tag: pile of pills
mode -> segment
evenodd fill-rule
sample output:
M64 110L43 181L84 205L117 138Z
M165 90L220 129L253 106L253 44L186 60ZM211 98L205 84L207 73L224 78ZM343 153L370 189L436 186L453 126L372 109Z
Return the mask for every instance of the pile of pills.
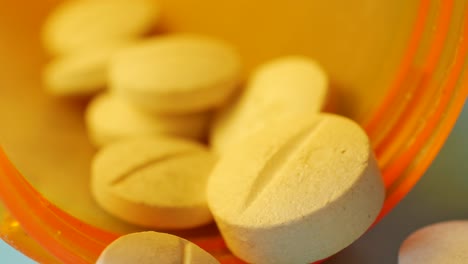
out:
M55 58L46 66L44 77L45 87L52 93L58 95L82 95L94 93L105 87L107 82L107 68L109 59L115 52L139 39L150 31L159 19L160 15L159 7L151 0L136 0L132 1L122 0L101 0L97 1L87 0L69 0L62 3L50 14L43 27L43 41L45 49Z
M54 56L44 72L45 87L55 96L93 96L85 113L89 139L98 149L91 166L91 191L97 203L107 212L124 221L151 229L184 229L197 227L215 221L228 247L234 255L249 263L308 263L328 257L349 245L366 231L380 212L385 196L384 184L368 138L364 130L348 118L322 112L330 102L327 76L318 63L305 56L291 55L264 62L245 78L241 55L235 47L223 40L198 34L178 33L147 36L157 23L161 10L153 0L70 0L62 3L50 16L44 26L44 46ZM98 263L218 263L208 253L187 241L168 234L152 232L144 232L123 236L110 245L99 258Z

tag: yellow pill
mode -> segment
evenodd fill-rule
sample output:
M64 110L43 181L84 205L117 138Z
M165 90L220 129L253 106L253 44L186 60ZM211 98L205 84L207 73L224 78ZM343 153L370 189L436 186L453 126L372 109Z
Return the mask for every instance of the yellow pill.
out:
M91 191L98 204L109 213L123 220L136 225L153 228L176 229L191 228L212 222L212 216L208 208L205 191L208 178L216 160L205 147L198 143L178 138L162 137L136 138L119 141L102 148L93 159L91 174Z
M284 119L299 116L311 116L321 111L327 102L328 90L328 80L326 74L316 62L305 56L289 56L276 59L261 65L254 73L243 93L239 99L219 112L214 122L210 137L210 144L217 153L229 152L230 146L234 146L241 140L258 129L266 127L272 122L279 119Z
M174 34L150 39L121 51L113 59L110 66L110 88L118 96L124 98L136 106L148 112L167 114L183 114L208 110L222 105L233 93L238 86L241 70L241 60L239 55L233 47L224 41L199 35L183 34Z
M133 263L138 264L174 264L178 263L191 264L219 264L219 262L211 255L196 245L184 239L170 234L147 231L147 232L132 233L121 237L110 243L100 255L96 263L99 264L129 264Z
M109 43L103 46L97 46L87 49L80 50L73 53L55 58L45 66L43 77L45 89L52 95L61 96L78 96L95 94L107 86L107 79L108 64L110 59L117 51L130 44L130 42L121 42Z
M93 99L88 106L85 115L85 119L88 132L88 136L92 143L97 146L103 146L122 139L134 137L157 135L163 134L197 139L201 139L205 137L207 132L209 120L209 113L198 113L182 115L166 115L146 113L137 109L124 100L108 93L104 93Z
M222 155L209 180L207 192L209 206L228 247L234 254L248 263L264 264L285 263L310 263L330 256L343 249L357 239L368 229L379 213L385 197L385 188L367 136L363 130L354 122L346 118L329 114L319 114L314 117L305 117L289 119L287 128L282 121L260 130L240 142L228 152Z
M149 0L69 0L63 2L53 10L44 23L42 35L44 46L51 54L68 54L76 51L119 41L137 38L150 30L159 18L159 7L157 1Z

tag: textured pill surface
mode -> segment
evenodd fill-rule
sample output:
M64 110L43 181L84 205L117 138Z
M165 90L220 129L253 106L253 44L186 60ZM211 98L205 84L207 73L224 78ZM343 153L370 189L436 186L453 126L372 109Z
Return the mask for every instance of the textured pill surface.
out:
M63 1L63 2L53 10L45 22L42 34L44 45L47 50L53 54L64 54L106 43L123 40L136 38L147 32L153 27L159 17L159 8L156 3L158 1L148 0L78 0Z
M75 53L58 57L54 59L46 65L44 72L44 84L47 91L52 94L62 96L87 95L95 93L105 87L107 83L107 77L108 63L112 55L117 51L131 43L129 42L115 42L102 46L98 46L78 51Z
M241 141L227 153L222 155L210 178L207 191L208 201L216 222L230 250L239 257L249 263L308 263L328 257L349 245L365 232L375 219L379 212L383 203L385 191L381 177L366 134L357 124L346 118L329 114L319 114L314 117L306 117L290 119L286 128L283 121L260 130Z
M219 112L214 123L210 138L210 143L217 152L224 152L231 146L257 129L268 126L273 120L284 119L288 117L314 115L323 109L327 100L328 88L328 82L326 74L316 62L305 56L288 56L276 59L261 65L254 73L245 90L239 99Z
M148 113L141 111L121 98L108 93L104 93L93 99L88 106L85 114L85 118L89 137L95 146L103 146L118 140L131 137L165 134L198 139L204 138L207 132L209 117L209 113L198 113L182 115L165 115Z
M141 109L158 113L186 113L202 111L220 106L229 98L238 85L241 69L241 63L240 56L233 47L223 41L205 36L186 34L173 34L149 39L139 44L119 52L112 61L110 67L110 87L118 95L128 100Z
M438 264L442 263L459 264L464 264L468 263L468 221L455 220L433 224L420 229L410 235L402 244L399 251L398 262L400 264Z
M205 190L208 177L215 162L215 158L207 150L203 145L183 139L170 137L156 137L152 138L137 138L120 141L102 148L96 155L93 161L91 175L91 192L100 206L111 214L130 223L147 227L173 229L190 228L206 224L212 221L212 216L207 206Z
M170 234L149 231L145 232L134 233L122 236L108 245L100 255L96 263L99 264L127 264L131 263L146 264L219 264L219 262L211 255L196 245L184 239Z

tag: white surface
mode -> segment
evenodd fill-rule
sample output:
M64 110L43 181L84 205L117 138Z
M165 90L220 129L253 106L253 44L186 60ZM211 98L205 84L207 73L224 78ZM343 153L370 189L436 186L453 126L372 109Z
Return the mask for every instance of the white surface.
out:
M458 122L440 153L430 168L406 198L376 226L359 240L349 247L329 260L325 264L396 264L399 246L408 235L419 228L429 224L446 220L461 219L468 219L468 161L466 157L468 157L468 105L464 110L460 117ZM28 264L33 262L12 249L0 240L0 264Z

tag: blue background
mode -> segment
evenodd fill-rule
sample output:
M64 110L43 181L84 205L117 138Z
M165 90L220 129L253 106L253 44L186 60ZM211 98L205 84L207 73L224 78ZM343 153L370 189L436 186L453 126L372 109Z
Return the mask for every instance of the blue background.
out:
M35 262L29 259L17 251L12 248L2 240L0 240L0 263L5 264L28 264L35 263Z

